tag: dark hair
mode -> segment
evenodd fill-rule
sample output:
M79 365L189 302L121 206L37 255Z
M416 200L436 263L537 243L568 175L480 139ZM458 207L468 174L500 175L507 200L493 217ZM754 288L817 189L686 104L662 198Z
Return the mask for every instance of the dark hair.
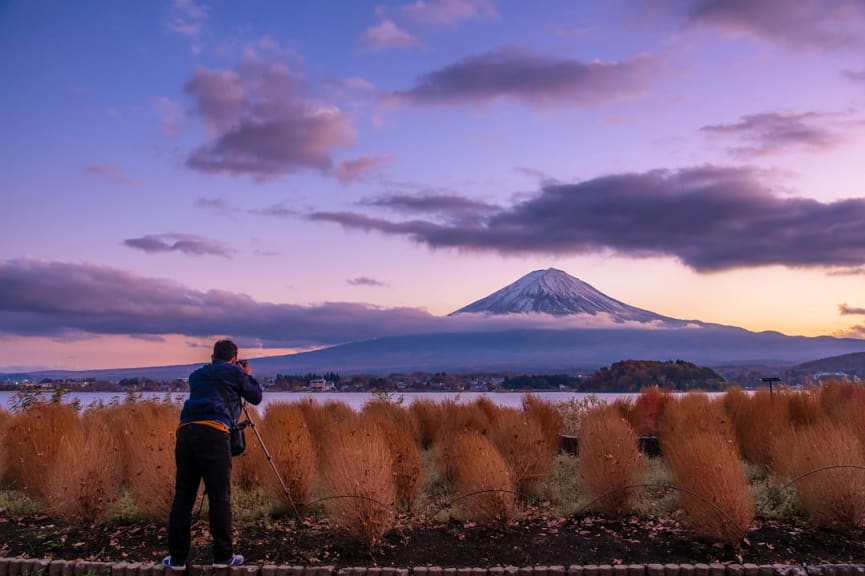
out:
M213 358L226 361L230 361L238 355L238 348L234 342L226 339L217 341L214 345L213 352Z

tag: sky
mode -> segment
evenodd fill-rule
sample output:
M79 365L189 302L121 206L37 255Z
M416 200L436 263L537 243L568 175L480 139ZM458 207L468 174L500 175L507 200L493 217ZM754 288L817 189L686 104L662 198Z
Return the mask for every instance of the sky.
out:
M865 0L622 0L525 2L521 0L276 1L156 0L147 2L0 0L0 126L0 194L4 215L0 241L0 370L142 366L207 361L214 338L233 337L249 357L304 350L365 338L473 327L445 316L534 270L557 267L621 301L665 315L795 335L865 337Z

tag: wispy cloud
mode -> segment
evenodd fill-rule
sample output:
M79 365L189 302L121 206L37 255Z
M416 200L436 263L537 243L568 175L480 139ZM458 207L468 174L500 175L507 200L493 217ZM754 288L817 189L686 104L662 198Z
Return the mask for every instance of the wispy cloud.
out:
M172 252L179 252L187 255L198 256L214 255L229 258L234 252L220 241L204 238L193 234L175 233L147 235L137 238L126 239L123 243L127 246L141 250L149 254Z
M335 176L341 183L345 184L364 179L376 170L381 166L393 160L393 155L384 155L380 156L364 156L351 160L344 161L337 164L335 171Z
M84 169L87 174L94 177L116 184L131 187L138 185L137 181L123 174L120 167L115 164L88 164Z
M309 347L397 335L457 331L493 331L516 328L584 327L589 326L630 327L629 323L616 323L600 315L589 318L564 319L541 314L504 316L492 318L468 314L460 317L439 317L417 308L382 308L355 303L331 302L308 306L259 302L243 294L215 290L199 291L170 280L150 278L111 268L87 265L27 260L0 261L0 333L20 335L57 337L68 334L120 334L140 337L177 334L192 338L224 335L227 326L238 340L253 339L268 347ZM57 298L58 286L63 286L63 298Z
M401 8L402 14L410 20L424 24L453 26L469 20L482 19L494 19L500 16L491 0L418 0Z
M632 257L672 256L698 272L773 265L796 267L852 267L865 265L865 199L859 198L825 203L809 198L789 198L775 194L761 172L746 168L705 166L674 171L616 174L572 184L549 184L533 197L495 211L473 221L447 222L425 219L397 221L357 212L314 212L308 219L338 223L347 228L401 236L434 248L446 248L514 254L571 255L611 252Z
M420 194L393 194L362 200L361 204L385 209L402 214L422 214L445 222L460 223L476 222L481 218L496 212L501 208L494 205L454 194L440 193L433 192Z
M295 209L287 207L284 203L278 203L259 209L251 209L249 213L280 218L295 217L299 216L299 212Z
M630 98L642 94L658 71L658 62L653 58L643 56L620 62L587 62L535 54L525 49L502 48L495 51L467 57L444 68L430 72L421 77L412 89L394 93L394 100L419 105L474 103L488 102L501 98L509 98L533 105L591 106L622 98Z
M850 69L842 71L843 76L852 81L859 83L865 83L865 69L856 70Z
M193 205L198 208L212 210L223 211L228 209L228 203L224 198L220 197L214 198L198 197Z
M354 278L347 279L347 284L354 286L383 287L387 285L387 284L376 279L364 276Z
M194 0L172 0L169 20L166 24L166 28L189 39L191 51L196 54L200 53L203 47L202 38L204 30L204 26L208 16L206 8L198 3Z
M835 147L844 140L843 129L844 125L850 123L838 115L812 112L798 113L774 112L748 115L733 123L703 126L700 130L709 135L737 140L742 144L729 148L732 154L739 157L770 154L792 150L821 151Z
M327 173L332 170L331 154L334 149L351 145L356 139L350 116L335 106L318 101L302 99L298 94L299 81L282 62L255 58L246 58L236 70L215 70L199 67L185 86L185 90L194 100L196 112L201 116L212 138L192 153L187 162L188 166L201 172L226 172L237 175L250 175L260 182L304 169L317 169Z
M407 47L417 47L422 45L420 41L410 33L398 26L393 20L385 19L365 31L362 37L361 42L363 46L370 50L380 51L392 48Z
M845 303L839 305L839 313L842 315L865 315L865 308L849 306Z
M677 3L683 7L688 18L692 23L715 26L731 34L741 34L763 39L795 49L811 49L832 50L844 48L860 48L865 46L865 4L860 0L799 0L791 2L787 0L691 0Z

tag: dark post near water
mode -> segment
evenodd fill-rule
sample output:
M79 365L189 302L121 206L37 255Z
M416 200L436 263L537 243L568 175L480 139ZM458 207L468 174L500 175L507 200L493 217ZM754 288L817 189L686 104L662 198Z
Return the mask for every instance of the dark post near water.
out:
M776 377L772 376L774 377L763 377L762 376L761 381L768 383L770 391L770 398L773 398L773 384L780 381L780 377Z

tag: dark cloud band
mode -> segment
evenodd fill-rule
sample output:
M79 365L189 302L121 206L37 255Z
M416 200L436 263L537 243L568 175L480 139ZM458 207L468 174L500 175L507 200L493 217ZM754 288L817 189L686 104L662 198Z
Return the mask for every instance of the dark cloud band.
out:
M824 203L811 199L782 197L774 194L758 172L748 169L707 166L680 170L610 175L574 184L546 185L536 196L480 218L444 223L421 219L396 221L355 212L318 212L307 216L313 220L335 222L347 228L403 236L435 248L454 248L513 254L547 254L568 255L609 252L635 257L660 256L674 257L695 270L706 271L772 265L799 267L856 267L865 263L865 198Z

